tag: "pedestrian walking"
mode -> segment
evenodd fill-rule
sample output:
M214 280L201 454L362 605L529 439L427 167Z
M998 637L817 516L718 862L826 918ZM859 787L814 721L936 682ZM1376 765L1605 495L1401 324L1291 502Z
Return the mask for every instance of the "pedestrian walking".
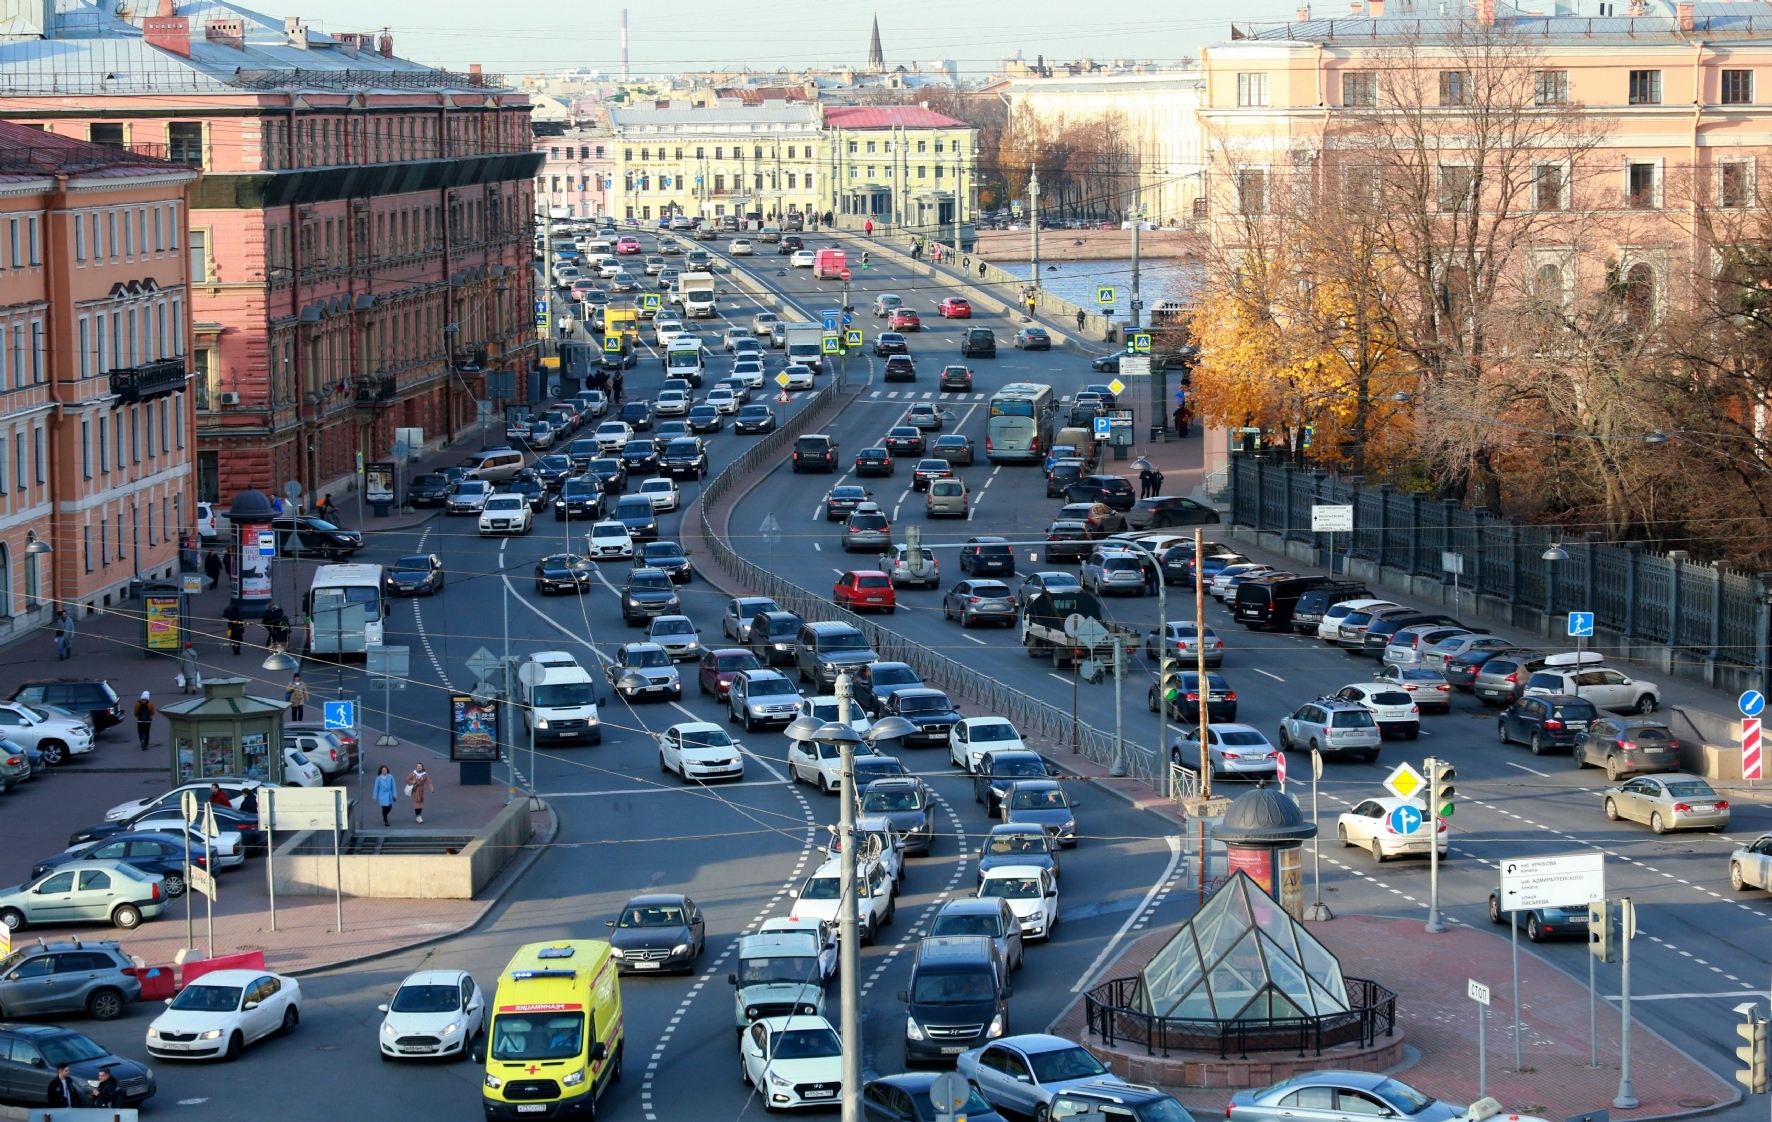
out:
M1157 595L1159 591L1160 572L1156 564L1147 556L1141 554L1140 559L1141 572L1144 579L1144 595L1153 596Z
M389 815L397 797L396 781L389 768L383 764L379 769L373 785L372 795L381 812L384 827L390 826Z
M1173 413L1173 424L1179 436L1186 436L1186 408L1184 404L1178 404Z
M152 730L152 723L157 711L151 699L150 691L144 690L135 704L134 711L140 748L144 752L149 749Z
M232 649L232 653L237 656L241 654L242 644L244 637L245 624L238 606L231 602L223 612L226 629L226 638Z
M291 719L298 722L304 720L305 705L309 697L308 689L302 680L301 675L298 671L293 677L292 683L286 694L286 698L290 705Z
M207 801L212 805L231 809L233 804L219 784L212 782Z
M986 262L980 261L978 268L978 273L981 278L985 277L986 273Z
M1181 408L1181 417L1178 431L1179 435L1184 437L1188 435L1190 430L1193 417L1192 409L1184 404Z
M1028 311L1028 315L1030 319L1035 316L1037 303L1037 296L1031 293L1026 300L1026 304Z
M1143 499L1150 497L1152 493L1152 480L1154 473L1148 463L1139 472L1140 493L1138 498Z
M434 792L435 788L422 762L415 764L413 771L406 778L405 792L413 802L417 822L422 824L426 797L427 793Z
M873 234L874 227L871 218L864 221L864 231L865 235L871 238Z
M1160 497L1164 479L1163 474L1159 471L1153 468L1152 473L1151 489L1149 497Z
M618 369L613 376L611 382L613 403L621 404L623 400L624 382L624 374Z
M274 649L286 648L289 638L289 624L288 617L280 607L273 602L266 609L262 621L267 633L267 646Z
M179 661L180 669L177 675L177 680L182 693L188 694L201 691L201 678L197 655L192 643L187 639L179 653Z
M213 590L218 587L223 570L223 564L219 554L212 548L207 554L204 561L204 570L210 581L209 589Z
M1076 327L1079 332L1083 331L1085 327L1086 317L1084 310L1080 309L1076 312L1075 320Z
M53 617L55 643L58 661L72 659L72 641L74 630L74 621L63 607L58 606Z

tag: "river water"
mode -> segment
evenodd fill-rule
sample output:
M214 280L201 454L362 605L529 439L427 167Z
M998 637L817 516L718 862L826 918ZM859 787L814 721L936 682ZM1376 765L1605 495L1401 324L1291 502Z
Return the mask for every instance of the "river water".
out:
M1111 309L1117 318L1124 318L1130 311L1131 264L1129 259L1118 260L1062 261L1041 265L1041 285L1054 295L1092 312L1104 312ZM1192 302L1203 276L1202 264L1175 259L1141 260L1140 287L1147 323L1151 307L1162 301ZM1025 279L1030 275L1030 263L1026 261L991 261L992 265ZM1097 296L1101 286L1115 289L1115 302L1110 305L1098 305Z

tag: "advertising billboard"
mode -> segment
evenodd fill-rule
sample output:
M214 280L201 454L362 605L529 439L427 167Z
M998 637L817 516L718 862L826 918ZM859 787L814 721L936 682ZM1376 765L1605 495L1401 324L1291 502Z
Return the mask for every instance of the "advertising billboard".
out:
M456 761L483 762L497 761L500 757L498 734L498 709L496 701L490 700L481 701L466 693L453 693L450 698L451 760Z

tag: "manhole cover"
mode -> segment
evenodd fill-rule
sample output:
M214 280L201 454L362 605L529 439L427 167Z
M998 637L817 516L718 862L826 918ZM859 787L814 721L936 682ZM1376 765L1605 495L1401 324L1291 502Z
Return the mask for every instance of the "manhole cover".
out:
M1714 1098L1698 1096L1684 1097L1676 1100L1676 1105L1683 1109L1700 1109L1714 1105L1716 1101Z

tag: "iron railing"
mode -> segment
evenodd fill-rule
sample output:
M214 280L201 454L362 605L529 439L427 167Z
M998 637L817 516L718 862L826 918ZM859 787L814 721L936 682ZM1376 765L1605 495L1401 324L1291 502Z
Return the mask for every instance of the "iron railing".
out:
M122 402L131 403L169 394L185 389L188 381L185 358L179 357L159 360L135 367L111 371L108 376L110 389Z
M1024 738L1041 738L1058 745L1071 743L1074 751L1099 764L1111 765L1114 758L1115 734L1076 719L1070 712L1020 691L984 671L977 670L834 604L827 596L804 589L741 556L715 530L707 513L738 481L784 452L800 434L809 430L825 406L847 391L835 378L788 421L748 449L705 485L697 502L697 516L715 562L733 580L808 620L842 621L860 630L881 659L909 663L926 685L970 700L990 713L1010 719ZM1160 754L1143 744L1122 740L1127 775L1144 781L1154 790L1163 791L1168 783L1167 766Z
M1228 1020L1164 1017L1132 1009L1131 1001L1140 979L1134 976L1109 980L1086 993L1087 1030L1107 1045L1144 1044L1147 1054L1169 1056L1171 1051L1214 1052L1226 1059L1233 1053L1245 1059L1249 1052L1295 1051L1300 1057L1311 1051L1320 1056L1324 1048L1353 1043L1369 1048L1381 1035L1394 1036L1396 1024L1396 994L1374 981L1344 976L1351 1008L1346 1011L1296 1018Z

